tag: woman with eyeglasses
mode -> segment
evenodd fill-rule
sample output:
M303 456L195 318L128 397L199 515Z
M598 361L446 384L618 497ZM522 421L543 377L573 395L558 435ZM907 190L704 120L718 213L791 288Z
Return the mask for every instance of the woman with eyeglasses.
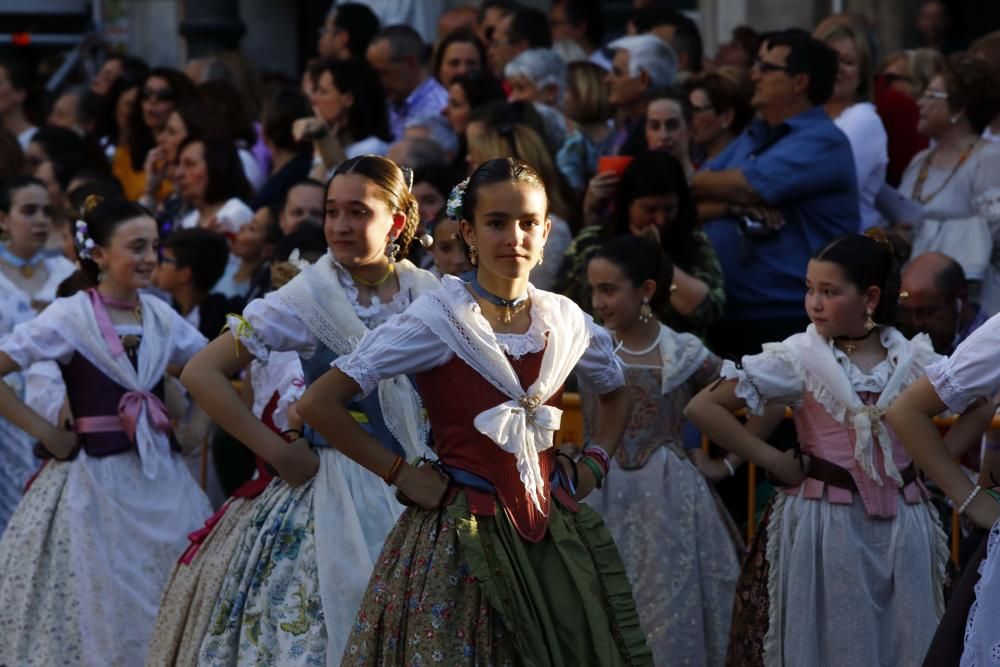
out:
M128 119L128 145L117 145L112 162L112 174L121 182L127 199L136 201L144 194L146 187L145 165L147 153L155 147L157 134L163 130L171 113L178 104L198 97L197 89L188 77L175 69L162 67L152 69L139 87L138 96ZM155 195L156 201L160 201L170 192L166 180Z
M741 133L753 117L754 112L750 103L753 93L753 85L745 71L729 66L697 74L686 82L691 108L691 125L690 130L695 162L701 164L717 156L736 137Z
M930 251L942 252L952 257L962 265L968 280L982 283L977 299L988 313L1000 311L1000 264L996 260L1000 239L1000 189L996 181L1000 168L1000 147L982 139L980 135L1000 111L1000 90L995 71L988 63L969 55L959 54L948 59L941 73L933 78L919 101L920 115L918 130L932 141L932 146L916 155L904 172L899 191L923 207L919 219L913 220L911 230L901 226L901 231L912 234L912 257Z

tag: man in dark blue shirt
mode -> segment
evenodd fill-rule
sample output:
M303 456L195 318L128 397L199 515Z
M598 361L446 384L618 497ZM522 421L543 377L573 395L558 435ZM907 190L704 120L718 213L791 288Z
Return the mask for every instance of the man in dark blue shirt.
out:
M803 331L808 323L803 303L806 268L811 254L835 237L859 229L859 205L853 157L848 139L833 123L822 107L830 96L838 66L836 52L802 31L792 30L766 35L751 73L756 88L752 102L760 116L692 181L705 231L716 249L725 277L727 304L725 316L711 337L717 352L727 357L759 352L761 344Z

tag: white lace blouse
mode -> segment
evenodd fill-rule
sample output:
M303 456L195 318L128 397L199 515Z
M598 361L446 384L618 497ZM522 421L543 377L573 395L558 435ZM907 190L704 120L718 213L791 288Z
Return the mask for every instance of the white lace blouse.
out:
M404 312L366 336L354 353L334 360L333 365L357 381L363 394L369 394L382 378L424 372L448 363L456 354L419 319ZM591 343L577 364L575 371L580 381L601 395L624 386L624 376L611 339L607 332L588 318ZM544 350L548 332L559 325L554 313L545 311L534 299L530 310L531 322L528 331L522 334L495 334L497 342L504 352L515 359ZM451 296L472 304L475 315L484 325L486 321L471 294L457 281L443 283L443 289L449 291Z
M1000 348L1000 315L994 315L960 344L951 357L943 359L927 368L927 377L941 399L953 413L960 414L966 410L973 401L981 397L986 398L1000 390L1000 364L998 364L997 353Z

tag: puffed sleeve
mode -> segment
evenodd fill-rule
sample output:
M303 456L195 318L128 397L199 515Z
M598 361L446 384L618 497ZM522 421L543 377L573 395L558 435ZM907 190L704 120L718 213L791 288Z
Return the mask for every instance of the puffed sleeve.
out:
M170 358L170 363L183 366L196 354L207 345L208 341L196 328L175 311L171 310L172 321L171 326L171 332L173 340L173 348Z
M590 331L590 343L577 364L575 372L580 383L588 390L598 394L606 394L623 386L625 382L622 363L614 351L614 344L609 333L588 317L588 324Z
M315 351L317 340L295 311L284 302L274 291L250 302L240 316L233 314L227 316L228 331L257 359L263 362L267 361L270 351L295 351L307 358Z
M451 359L453 352L419 319L405 312L395 316L365 335L353 353L339 357L331 364L358 382L363 396L369 394L381 380L401 375L420 373L442 365Z
M58 302L54 302L33 319L17 325L10 334L0 341L0 351L4 352L22 369L26 369L34 363L42 361L55 361L61 364L69 363L76 348L61 334L63 324L58 319L56 311L59 307Z
M981 397L988 397L1000 390L1000 366L997 362L997 350L1000 350L1000 315L994 315L960 344L952 355L927 367L927 377L938 395L951 411L957 414L964 412L973 401Z
M745 402L751 414L762 415L766 403L772 402L788 405L795 405L801 401L804 391L801 367L796 352L784 343L765 344L763 351L759 354L744 356L740 365L728 360L724 362L721 373L723 379L737 379L736 395Z

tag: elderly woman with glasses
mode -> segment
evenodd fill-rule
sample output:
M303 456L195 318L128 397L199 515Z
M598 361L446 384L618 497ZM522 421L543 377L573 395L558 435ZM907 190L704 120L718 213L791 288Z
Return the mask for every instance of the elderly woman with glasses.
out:
M950 58L939 75L932 79L919 102L920 114L918 130L932 140L932 146L916 155L905 172L899 190L922 207L920 215L912 221L913 257L928 251L938 251L950 256L960 263L970 281L981 282L977 299L990 314L1000 311L1000 264L996 260L1000 236L1000 189L995 178L1000 171L1000 147L982 139L980 135L1000 110L1000 91L995 70L987 63L974 57L960 54Z

